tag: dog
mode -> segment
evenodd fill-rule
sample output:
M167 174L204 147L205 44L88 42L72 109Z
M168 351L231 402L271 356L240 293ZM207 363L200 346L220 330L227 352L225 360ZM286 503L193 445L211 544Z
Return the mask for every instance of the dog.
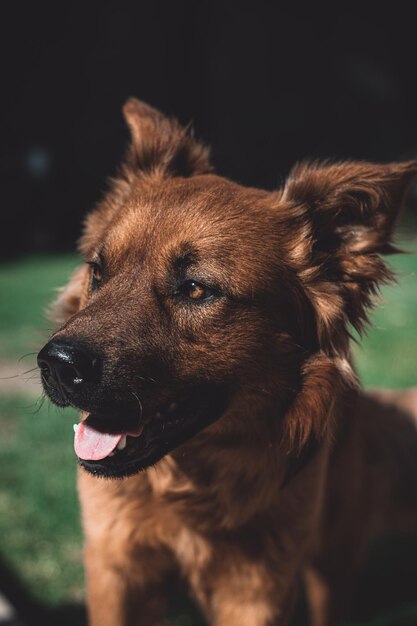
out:
M165 599L172 576L183 579L208 621L217 626L263 626L288 624L301 579L305 580L313 626L339 624L371 537L390 528L414 532L417 527L417 391L365 393L360 388L351 357L351 329L363 331L380 285L393 277L382 257L396 251L391 238L405 193L417 172L417 161L384 165L362 162L305 162L294 167L282 188L272 192L242 186L212 173L208 149L196 141L191 130L134 98L123 107L131 138L125 159L108 193L86 220L79 248L86 262L77 269L55 304L55 318L61 325L37 356L45 392L57 406L74 406L82 411L80 424L75 427L75 450L79 460L79 490L84 531L89 620L92 626L162 625Z

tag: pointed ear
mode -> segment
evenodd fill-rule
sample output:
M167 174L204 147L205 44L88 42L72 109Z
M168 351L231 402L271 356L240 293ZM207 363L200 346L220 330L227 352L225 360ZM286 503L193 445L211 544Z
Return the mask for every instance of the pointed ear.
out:
M128 152L127 169L136 173L159 173L166 176L179 176L188 177L194 175L206 173L211 170L208 149L194 139L191 129L182 127L175 119L169 119L152 107L134 98L130 98L123 107L124 116L131 133L131 144Z
M297 271L317 311L319 339L333 341L330 337L341 326L349 322L359 330L367 320L366 308L372 305L372 298L380 284L391 279L392 275L380 255L397 252L392 243L393 230L407 190L410 183L417 173L417 161L396 164L380 165L370 163L352 162L333 164L301 164L295 167L290 174L281 199L289 203L288 209L294 220L295 228L292 233L289 245L289 256L297 266Z

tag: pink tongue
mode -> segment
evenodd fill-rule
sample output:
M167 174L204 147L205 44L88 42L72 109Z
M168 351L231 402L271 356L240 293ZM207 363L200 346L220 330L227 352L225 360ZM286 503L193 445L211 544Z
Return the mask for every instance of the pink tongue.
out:
M79 424L75 433L74 442L74 448L78 457L84 460L98 460L103 459L110 455L115 449L124 435L125 434L112 434L100 432L90 427L83 421Z

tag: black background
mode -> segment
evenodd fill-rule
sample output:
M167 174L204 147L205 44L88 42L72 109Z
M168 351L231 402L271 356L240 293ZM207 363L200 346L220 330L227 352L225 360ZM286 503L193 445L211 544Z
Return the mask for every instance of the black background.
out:
M80 219L104 191L106 177L114 173L128 137L120 110L125 99L133 94L185 122L193 120L197 136L212 146L213 160L219 172L242 183L270 188L279 185L295 160L314 157L359 158L383 161L417 157L416 24L412 12L406 13L395 3L368 5L320 8L313 3L214 1L140 1L134 2L99 2L11 3L2 9L0 46L2 62L0 169L2 205L1 209L0 256L11 256L29 252L72 248L80 230Z

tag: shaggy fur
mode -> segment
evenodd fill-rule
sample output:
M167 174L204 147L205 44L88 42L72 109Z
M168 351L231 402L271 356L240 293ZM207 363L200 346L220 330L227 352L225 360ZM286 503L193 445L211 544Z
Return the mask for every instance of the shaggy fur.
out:
M122 402L127 393L140 398L142 419L149 421L159 405L203 383L226 390L227 402L221 416L143 471L119 480L100 479L80 469L79 488L86 541L85 554L91 626L130 626L162 623L166 581L173 572L182 577L210 623L220 626L263 626L288 623L301 577L306 580L313 626L335 625L346 607L352 582L373 536L390 528L415 530L417 522L417 391L363 394L351 364L349 328L362 330L380 284L393 278L381 255L394 252L391 237L406 188L417 172L417 162L380 165L369 163L304 163L294 167L284 187L274 192L245 188L211 173L208 151L195 141L191 133L145 104L131 99L123 109L132 137L126 159L105 198L87 219L79 248L85 260L104 264L99 287L92 289L91 268L86 264L78 269L56 303L56 316L63 325L52 339L79 342L102 356L103 378L93 400L72 402L85 411L103 412L109 402ZM216 296L197 303L172 297L179 280L194 280L213 287Z

